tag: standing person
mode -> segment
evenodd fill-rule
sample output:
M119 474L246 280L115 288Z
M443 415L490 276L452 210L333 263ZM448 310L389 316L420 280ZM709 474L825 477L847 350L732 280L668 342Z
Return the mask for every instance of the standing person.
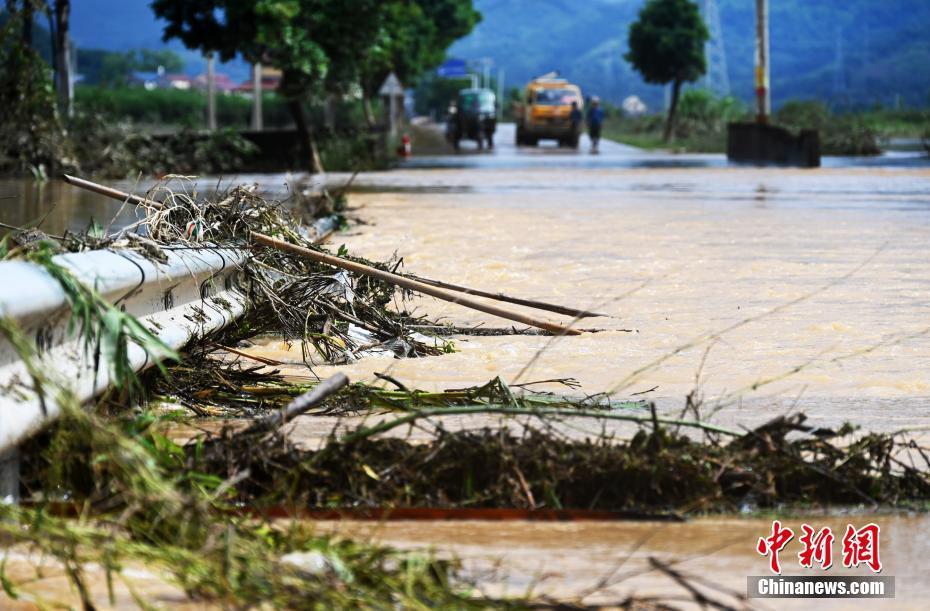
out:
M580 109L577 101L572 101L570 114L571 134L570 138L568 141L573 147L577 148L578 139L581 132L581 126L583 119L583 115Z
M596 96L592 98L588 112L587 120L591 145L591 152L595 154L599 153L598 149L604 115L604 111L600 106L600 99Z

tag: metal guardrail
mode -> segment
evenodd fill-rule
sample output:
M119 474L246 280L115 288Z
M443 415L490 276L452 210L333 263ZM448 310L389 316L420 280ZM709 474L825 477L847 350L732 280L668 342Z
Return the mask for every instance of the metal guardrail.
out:
M247 299L236 278L246 254L236 249L166 249L167 263L159 263L134 252L106 250L56 256L54 261L70 270L78 280L94 288L109 301L136 317L168 346L178 350L194 338L221 328L245 312ZM96 368L94 363L95 355L86 352L81 341L66 331L71 308L59 284L40 266L20 261L0 262L0 316L14 321L35 346L41 361L37 364L54 379L67 384L79 399L86 400L103 391L110 383L107 356L101 353ZM15 472L16 446L59 416L60 408L50 396L41 401L33 388L31 379L21 358L5 338L0 338L0 472ZM130 341L128 355L134 370L142 370L153 364L143 349ZM0 483L0 497L11 494L9 475Z

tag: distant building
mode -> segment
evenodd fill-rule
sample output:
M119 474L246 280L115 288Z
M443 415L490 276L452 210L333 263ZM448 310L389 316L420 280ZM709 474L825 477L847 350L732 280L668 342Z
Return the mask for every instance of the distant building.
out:
M184 90L192 89L193 83L193 79L187 75L179 74L167 74L162 77L162 81L164 84L164 88L170 88Z
M152 90L158 88L161 75L156 72L149 72L135 71L130 74L129 81L130 84L140 86L147 90Z
M263 92L272 92L277 90L280 84L282 77L282 73L280 70L268 67L262 67L261 88ZM253 82L251 78L233 89L235 93L253 94Z
M229 93L234 91L237 89L237 85L227 74L219 73L214 74L214 82L216 91L223 93ZM205 72L193 78L193 87L200 90L207 90L207 76Z
M147 90L162 89L172 89L187 90L191 88L193 84L193 79L187 75L179 74L171 74L165 73L161 67L158 71L154 72L135 71L130 74L129 80L130 84L140 86Z
M632 95L624 99L621 105L621 107L625 114L633 116L643 115L647 111L647 107L638 96Z

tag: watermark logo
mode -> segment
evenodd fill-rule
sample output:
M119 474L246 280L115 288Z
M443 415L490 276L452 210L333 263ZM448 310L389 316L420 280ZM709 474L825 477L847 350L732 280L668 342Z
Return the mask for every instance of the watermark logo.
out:
M751 576L747 578L748 596L753 598L893 598L895 588L893 576L794 576L782 577L782 554L795 538L795 531L778 520L773 520L769 535L758 538L755 551L768 559L770 572L777 576ZM881 527L873 522L858 528L848 523L841 541L841 563L844 568L866 567L873 573L880 573L883 569L880 555ZM800 568L827 571L834 565L834 545L837 538L830 527L816 528L804 522L800 528L800 535L797 539L801 548L797 555Z
M771 535L766 538L759 538L756 549L759 554L769 557L770 570L776 574L781 574L781 567L779 557L779 553L784 549L794 536L793 530L787 527L783 527L780 521L774 520L772 526Z

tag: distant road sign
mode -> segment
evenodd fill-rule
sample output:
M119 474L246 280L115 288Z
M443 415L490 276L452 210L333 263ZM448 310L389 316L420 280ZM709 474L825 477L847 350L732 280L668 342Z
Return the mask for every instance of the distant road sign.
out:
M401 96L404 94L404 90L397 76L392 71L386 79L379 90L379 95L384 96Z
M469 76L469 72L465 60L457 59L448 59L438 68L436 72L439 77L446 78L464 78Z

